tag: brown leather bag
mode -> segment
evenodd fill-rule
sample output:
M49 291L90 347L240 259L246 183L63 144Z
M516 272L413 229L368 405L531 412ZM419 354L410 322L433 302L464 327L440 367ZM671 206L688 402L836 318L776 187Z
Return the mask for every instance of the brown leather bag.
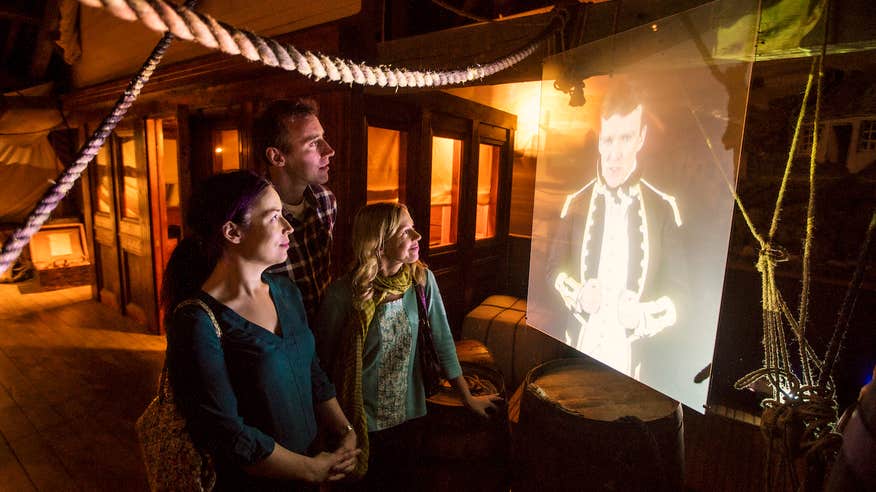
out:
M168 380L166 361L159 380L158 393L135 423L135 428L143 456L150 488L153 492L164 491L212 491L216 481L216 475L211 456L205 451L195 446L186 427L186 421L175 403L172 390ZM176 309L188 305L198 305L207 312L220 339L221 335L217 320L210 309L203 301L194 299L181 302Z

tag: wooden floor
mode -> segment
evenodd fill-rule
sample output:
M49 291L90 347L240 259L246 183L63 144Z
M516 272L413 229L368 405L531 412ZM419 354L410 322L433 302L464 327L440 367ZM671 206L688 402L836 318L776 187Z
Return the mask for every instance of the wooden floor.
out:
M107 307L90 300L90 286L39 293L20 294L17 285L0 284L0 491L139 490L148 489L132 425L154 393L165 345L163 336L147 335Z
M148 490L132 425L154 393L165 346L164 337L146 334L109 308L90 300L89 286L42 293L20 294L16 285L0 284L0 491ZM704 416L685 410L686 491L762 491L763 442L756 426L714 415Z

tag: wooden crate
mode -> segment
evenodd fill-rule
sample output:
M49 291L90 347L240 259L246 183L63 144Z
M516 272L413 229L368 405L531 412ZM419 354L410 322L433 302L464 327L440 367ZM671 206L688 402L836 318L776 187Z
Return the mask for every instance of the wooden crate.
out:
M84 228L81 223L60 223L44 225L32 238L29 245L30 254L36 275L39 290L50 290L92 284L94 280L93 266L89 257L85 237Z

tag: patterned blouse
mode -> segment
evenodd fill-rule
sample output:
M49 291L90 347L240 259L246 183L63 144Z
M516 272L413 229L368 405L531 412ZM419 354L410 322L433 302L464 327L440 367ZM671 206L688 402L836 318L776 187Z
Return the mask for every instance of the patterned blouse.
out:
M377 389L375 421L377 426L374 430L382 430L403 423L406 418L407 368L412 351L412 336L408 319L401 298L377 306L374 319L379 321L372 324L372 328L379 328L382 343L383 357L367 367L363 368L363 372L377 371L377 378L381 383Z

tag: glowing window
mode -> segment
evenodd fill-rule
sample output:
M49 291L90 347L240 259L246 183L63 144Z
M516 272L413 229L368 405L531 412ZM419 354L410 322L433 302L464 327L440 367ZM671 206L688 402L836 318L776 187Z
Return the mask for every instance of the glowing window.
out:
M112 214L112 196L110 159L108 147L105 145L99 149L95 159L96 165L96 186L97 190L96 193L97 211L101 213Z
M430 221L430 247L437 247L455 244L457 240L459 190L459 178L462 155L462 141L454 139L441 137L432 137L432 167Z
M213 142L214 146L213 151L214 170L217 172L240 169L240 144L239 133L237 129L228 129L224 130L214 130L213 135Z
M871 151L876 150L876 120L866 120L861 122L858 144L858 151Z
M404 188L407 151L407 133L405 132L369 126L367 146L368 150L367 165L367 204L390 201L396 202L405 200Z
M122 163L122 217L136 219L140 217L139 208L139 189L138 176L139 172L138 157L136 149L135 140L132 130L121 130L116 133L119 138Z
M162 121L163 151L161 156L162 176L165 186L165 198L167 207L179 207L180 203L178 161L178 133L177 124L175 119L167 119Z
M484 144L480 144L479 149L477 193L476 224L475 240L495 237L496 212L499 166L501 151L499 146Z

